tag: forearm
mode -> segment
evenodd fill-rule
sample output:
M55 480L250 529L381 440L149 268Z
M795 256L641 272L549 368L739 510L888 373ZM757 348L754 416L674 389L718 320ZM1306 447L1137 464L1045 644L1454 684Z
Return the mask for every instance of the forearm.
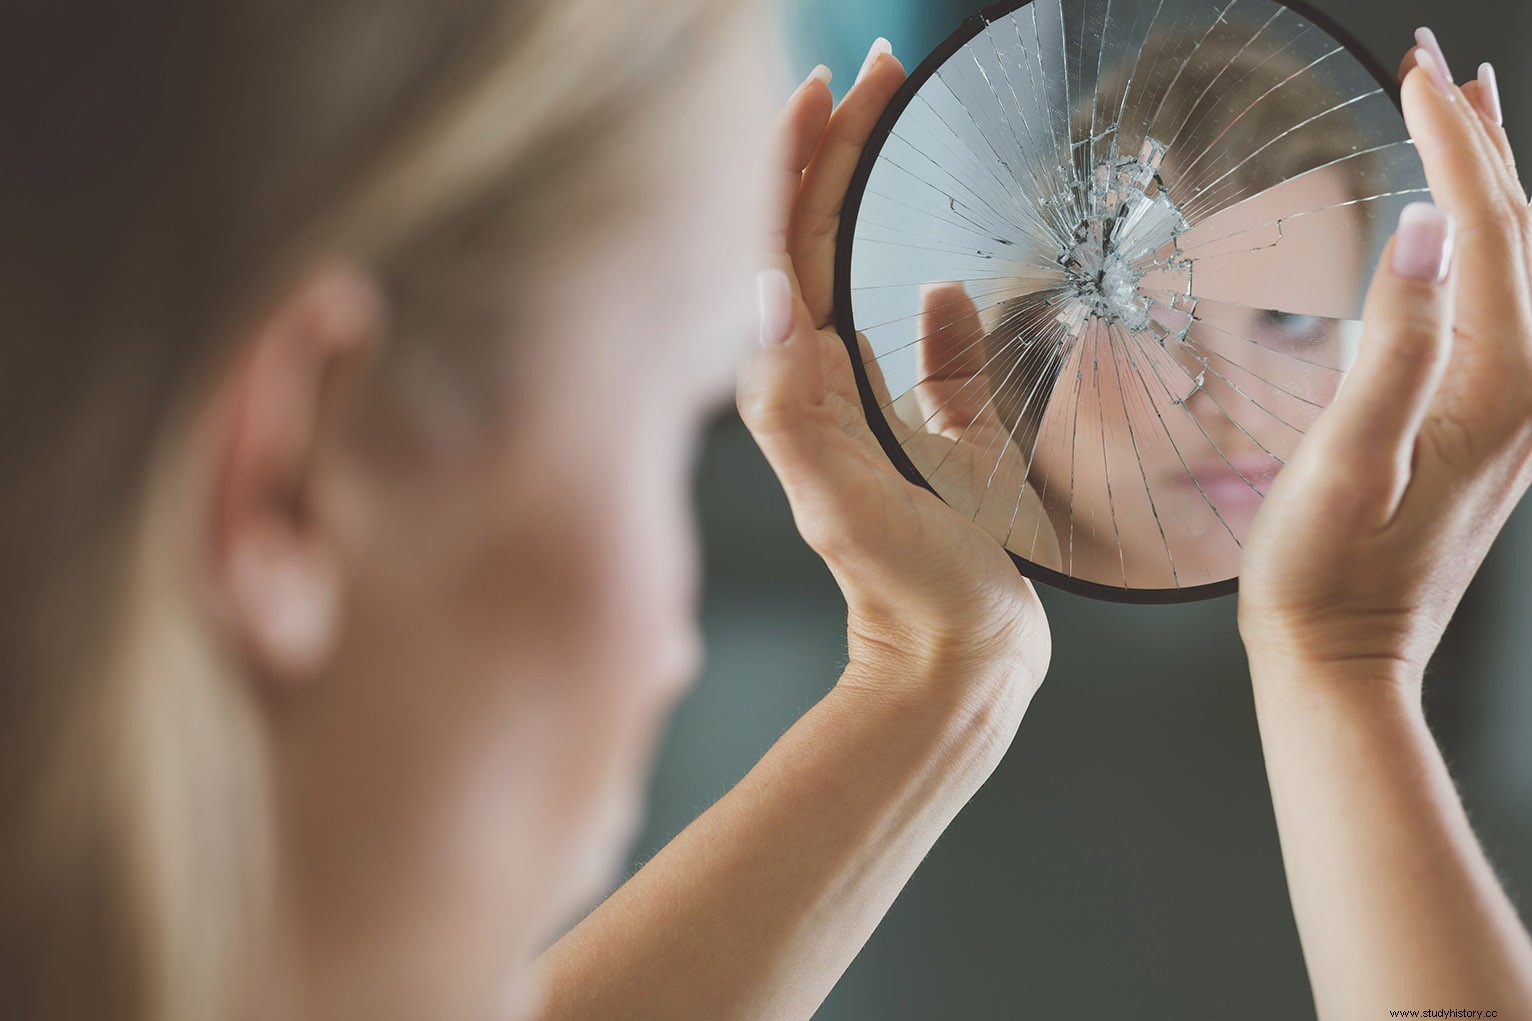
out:
M1390 1009L1464 1008L1497 1010L1501 1017L1532 1016L1532 945L1474 836L1441 755L1426 726L1414 684L1385 676L1350 676L1252 656L1256 706L1292 902L1320 1018L1326 1021L1382 1016Z
M991 772L1015 725L980 711L928 708L878 697L876 686L842 684L798 721L736 787L676 838L614 895L546 954L540 963L548 997L544 1018L810 1018L861 948L932 844Z

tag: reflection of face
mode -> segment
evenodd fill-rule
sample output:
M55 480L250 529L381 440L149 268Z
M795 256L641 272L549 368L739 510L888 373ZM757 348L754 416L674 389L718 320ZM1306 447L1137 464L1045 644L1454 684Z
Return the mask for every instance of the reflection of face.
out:
M1352 317L1362 282L1355 271L1365 251L1358 215L1349 207L1285 220L1278 244L1275 229L1251 230L1299 210L1321 210L1350 201L1343 172L1328 170L1307 174L1198 224L1180 239L1180 248L1194 259L1191 290L1200 299L1187 340L1162 347L1149 336L1095 323L1084 328L1059 367L1057 386L1042 418L1032 462L1034 482L1057 529L1064 572L1105 585L1144 588L1187 587L1236 575L1239 544L1271 480L1321 408L1332 399L1348 359L1346 329L1330 317Z
M284 778L306 844L294 850L309 936L354 997L363 988L359 1016L451 1019L495 1016L517 972L566 918L611 879L638 816L642 781L658 727L697 666L694 541L689 498L691 458L704 417L730 392L739 339L753 333L752 276L763 244L769 47L758 44L765 28L749 23L716 42L705 80L696 72L665 122L684 126L686 134L643 142L668 147L670 173L661 181L613 182L644 197L635 218L588 245L557 253L547 276L516 289L537 302L517 317L539 327L518 337L506 432L486 446L391 481L367 514L369 537L334 678L326 681L327 727L289 737L294 765Z

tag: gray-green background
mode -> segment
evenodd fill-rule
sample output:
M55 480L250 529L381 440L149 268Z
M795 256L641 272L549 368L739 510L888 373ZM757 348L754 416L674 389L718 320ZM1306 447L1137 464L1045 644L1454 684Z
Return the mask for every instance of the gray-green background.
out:
M1178 607L1121 607L1042 589L1054 636L1053 667L1003 765L939 842L818 1016L823 1019L1143 1018L1290 1021L1314 1016L1284 883L1232 598ZM781 491L737 419L716 427L704 457L698 488L707 559L705 674L675 717L651 790L650 815L635 849L636 866L740 778L780 733L833 683L844 658L844 606L827 572L796 536ZM1427 682L1430 713L1478 830L1524 913L1532 912L1532 645L1525 636L1532 585L1532 507L1522 508L1468 597ZM1500 70L1508 124L1528 166L1532 166L1532 68L1523 55L1532 35L1532 5L1522 0L1460 0L1453 4L1334 0L1318 3L1391 68L1407 48L1417 24L1434 26L1461 81L1487 58ZM979 3L948 0L799 0L783 13L799 74L827 62L841 88L852 80L873 37L885 34L911 69Z

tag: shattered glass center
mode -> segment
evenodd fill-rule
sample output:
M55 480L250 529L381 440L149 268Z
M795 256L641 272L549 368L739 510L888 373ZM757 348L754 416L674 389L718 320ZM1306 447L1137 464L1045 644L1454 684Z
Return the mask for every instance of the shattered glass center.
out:
M1175 239L1188 229L1188 222L1164 188L1157 172L1166 147L1150 138L1138 157L1119 157L1098 165L1078 200L1083 216L1057 259L1064 272L1062 308L1057 319L1077 333L1092 317L1108 323L1118 323L1135 332L1149 329L1155 299L1140 287L1147 273L1174 267Z

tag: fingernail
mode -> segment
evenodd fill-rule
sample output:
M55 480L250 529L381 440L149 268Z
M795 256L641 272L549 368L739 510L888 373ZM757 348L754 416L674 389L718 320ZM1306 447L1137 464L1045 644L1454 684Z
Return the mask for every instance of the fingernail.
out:
M833 74L830 68L823 64L818 64L810 73L807 78L803 81L795 92L800 92L814 81L819 81L828 85L832 79Z
M784 345L791 334L793 314L791 283L781 270L764 270L758 276L760 304L760 329L759 342L764 349Z
M1402 211L1392 253L1392 268L1396 275L1406 279L1440 284L1446 280L1451 266L1454 242L1454 225L1452 217L1431 203L1418 202L1410 204Z
M858 74L856 81L860 83L875 65L880 56L892 53L891 43L885 38L879 37L873 44Z
M1485 114L1498 126L1504 126L1503 111L1496 72L1492 64L1487 62L1480 65L1478 72L1479 89L1481 106Z
M1422 27L1417 29L1415 39L1420 51L1417 55L1417 61L1427 72L1442 93L1451 99L1453 79L1448 62L1437 38L1430 28Z

